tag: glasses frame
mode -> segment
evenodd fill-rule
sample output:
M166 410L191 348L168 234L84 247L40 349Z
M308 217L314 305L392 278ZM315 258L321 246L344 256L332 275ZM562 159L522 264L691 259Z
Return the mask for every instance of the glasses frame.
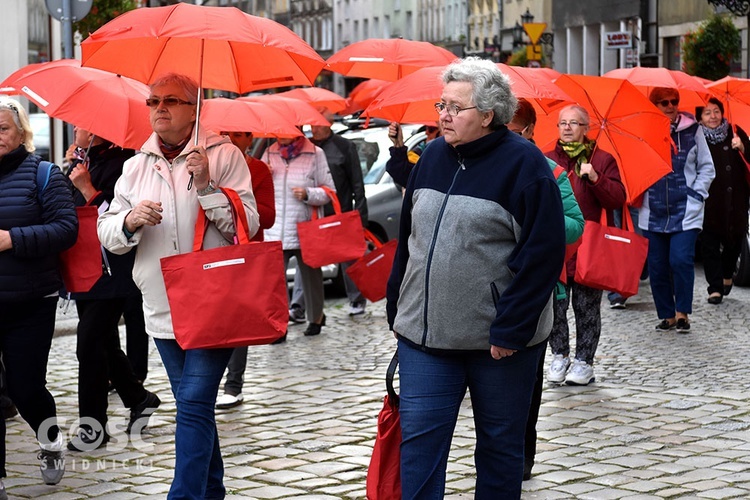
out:
M462 108L455 104L449 104L442 102L437 102L433 105L439 116L445 110L449 116L453 118L457 117L461 111L473 109L477 109L477 106L468 107Z
M178 105L194 105L194 103L171 96L167 96L169 97L159 98L151 97L146 99L145 102L148 107L154 109L158 108L160 104L164 103L164 107L169 108L174 107Z
M559 128L563 128L563 129L569 126L571 129L575 128L588 126L588 123L583 123L576 120L572 120L568 121L562 121L557 123L557 127Z

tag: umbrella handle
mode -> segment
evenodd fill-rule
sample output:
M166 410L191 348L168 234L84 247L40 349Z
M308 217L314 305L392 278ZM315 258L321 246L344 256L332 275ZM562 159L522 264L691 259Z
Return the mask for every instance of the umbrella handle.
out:
M201 100L202 90L202 77L203 67L204 45L205 41L201 40L200 52L199 81L196 104L196 121L194 126L195 130L194 139L194 146L198 145L199 132L200 114L202 99ZM187 187L188 192L192 188L194 177L193 173L191 173Z

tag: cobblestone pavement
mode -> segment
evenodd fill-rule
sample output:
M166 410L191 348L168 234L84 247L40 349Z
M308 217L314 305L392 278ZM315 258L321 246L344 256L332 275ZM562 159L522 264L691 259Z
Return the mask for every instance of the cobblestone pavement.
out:
M750 333L748 329L750 289L735 288L720 306L707 305L702 270L697 268L692 334L658 333L653 328L658 322L647 285L620 311L610 310L605 298L602 304L603 332L596 361L596 383L586 387L546 387L541 410L537 462L532 480L524 483L523 499L577 499L750 498ZM348 318L343 299L327 300L328 325L319 337L307 338L302 335L305 325L291 325L286 345L250 347L244 405L217 414L225 464L228 498L364 499L365 477L384 389L383 376L396 342L386 329L384 303L370 304L364 317ZM88 453L69 453L67 473L59 486L44 486L40 482L33 434L19 416L8 422L8 491L11 498L98 499L165 498L173 468L174 402L154 348L146 387L160 395L163 403L140 442L125 442L123 430L128 415L115 394L109 398L115 440L107 448ZM53 342L48 378L66 434L72 433L77 414L75 336L69 335L73 308L59 323L59 334ZM473 452L474 433L470 405L466 401L456 429L449 466L446 499L472 498L474 481Z

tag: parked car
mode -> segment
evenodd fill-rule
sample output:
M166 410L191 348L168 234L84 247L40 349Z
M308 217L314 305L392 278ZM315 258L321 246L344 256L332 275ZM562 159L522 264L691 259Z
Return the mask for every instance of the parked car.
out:
M50 160L50 117L44 113L31 113L29 116L30 124L34 134L33 137L33 142L36 149L35 154L48 161Z

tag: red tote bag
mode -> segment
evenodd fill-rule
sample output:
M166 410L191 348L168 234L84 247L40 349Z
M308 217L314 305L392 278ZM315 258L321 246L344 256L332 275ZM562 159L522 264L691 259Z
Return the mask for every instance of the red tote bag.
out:
M66 291L73 293L89 292L102 275L102 248L97 233L98 207L86 205L76 208L79 226L77 238L74 245L60 254L60 271Z
M580 247L577 254L575 281L580 284L598 289L616 292L626 298L637 294L641 274L648 252L648 239L633 232L633 224L628 208L623 207L623 229L606 226L606 211L602 211L601 223L586 221Z
M372 302L376 302L386 297L386 288L395 256L397 245L397 240L391 240L383 244L369 230L365 230L366 238L375 246L374 250L360 258L345 270L364 297Z
M393 386L393 380L398 362L398 354L396 350L387 370L386 379L387 394L384 399L384 405L378 417L377 433L372 455L366 478L366 494L367 500L401 500L400 459L400 445L402 440L399 411L399 398Z
M301 253L303 261L309 266L315 268L327 265L355 260L364 255L366 248L365 237L360 215L358 211L354 210L342 214L339 201L334 191L326 187L322 187L330 197L335 214L327 217L318 218L317 210L313 210L312 220L298 223L297 227Z
M196 222L193 252L161 258L161 264L176 340L183 349L236 347L271 343L283 336L287 329L288 317L288 300L281 242L249 242L244 206L236 192L222 187L222 191L230 199L237 235L236 244L202 251L204 233L208 222L202 209Z

